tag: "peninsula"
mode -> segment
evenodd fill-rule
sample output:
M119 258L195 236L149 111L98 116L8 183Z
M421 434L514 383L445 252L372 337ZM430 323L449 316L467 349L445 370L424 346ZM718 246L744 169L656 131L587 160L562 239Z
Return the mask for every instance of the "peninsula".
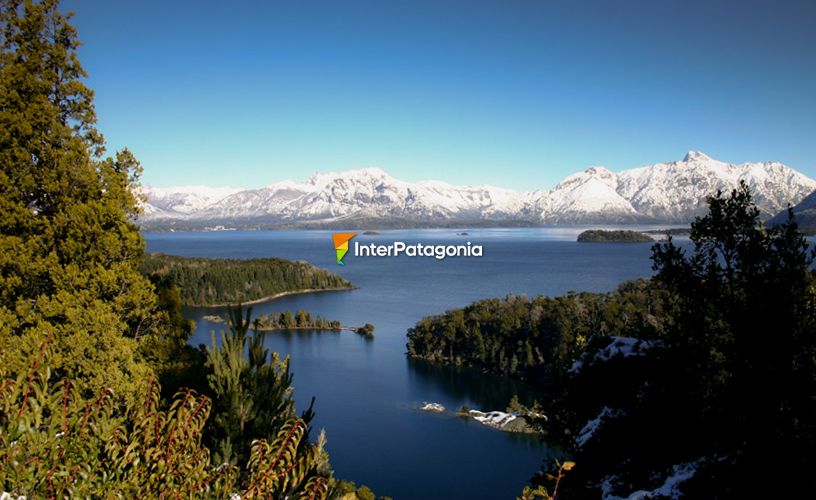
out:
M216 307L239 303L250 304L268 301L288 295L353 289L353 285L342 277L304 261L293 261L277 258L233 259L216 259L196 257L186 257L155 253L146 255L141 265L141 271L154 281L167 280L178 288L184 305L202 307Z

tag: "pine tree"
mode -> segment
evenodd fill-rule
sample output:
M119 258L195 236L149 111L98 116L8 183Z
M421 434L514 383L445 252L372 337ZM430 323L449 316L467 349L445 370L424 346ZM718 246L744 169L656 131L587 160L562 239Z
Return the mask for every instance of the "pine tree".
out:
M0 363L16 374L25 369L24 362L48 334L53 337L52 369L57 377L71 376L81 390L109 386L119 398L131 397L149 369L134 358L138 339L149 332L157 320L154 313L156 298L151 284L135 269L145 246L132 218L137 214L137 200L133 190L141 169L133 155L126 149L106 158L103 136L96 130L92 91L80 81L86 74L77 57L78 39L68 17L58 12L56 0L44 0L39 3L4 0L0 9L0 217Z
M239 306L228 310L228 331L221 332L221 344L217 345L213 334L213 346L207 349L208 382L213 395L214 408L209 442L216 461L222 463L245 464L249 458L252 439L273 438L284 423L296 415L292 395L292 376L289 370L289 358L281 359L277 353L270 354L264 346L264 333L257 330L250 334L251 307L244 310ZM307 425L313 416L310 410L303 416Z

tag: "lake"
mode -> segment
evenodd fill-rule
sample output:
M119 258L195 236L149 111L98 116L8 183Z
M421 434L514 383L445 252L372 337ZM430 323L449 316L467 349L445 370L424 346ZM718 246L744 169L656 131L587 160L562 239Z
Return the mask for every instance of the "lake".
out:
M652 275L649 244L603 243L576 243L575 238L582 228L388 230L376 235L358 234L354 241L382 243L465 244L483 245L483 256L466 258L354 257L350 251L343 266L337 265L330 231L245 231L145 233L149 251L188 256L235 258L270 257L305 260L344 276L359 288L354 290L290 296L253 306L255 315L298 308L353 326L371 323L376 327L374 340L348 332L273 332L267 335L267 347L291 357L296 402L300 411L316 396L314 429L326 428L330 458L337 477L368 485L378 494L402 498L515 498L549 452L546 443L538 437L503 433L467 419L419 411L422 402L437 402L454 411L463 404L482 410L504 409L514 393L524 402L545 397L533 387L501 377L409 360L405 354L406 330L423 317L462 307L475 300L512 294L559 295L571 291L611 291L622 281ZM192 344L210 343L211 332L224 327L203 321L204 314L225 314L222 308L192 308L185 311L197 324Z

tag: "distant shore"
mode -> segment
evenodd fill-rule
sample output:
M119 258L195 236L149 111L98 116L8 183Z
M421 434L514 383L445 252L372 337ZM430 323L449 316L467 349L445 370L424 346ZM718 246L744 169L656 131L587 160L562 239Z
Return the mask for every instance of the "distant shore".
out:
M358 288L357 286L349 286L347 287L341 287L317 289L305 289L282 292L256 299L249 301L231 302L215 304L185 304L186 307L201 308L224 307L240 304L245 305L252 305L274 300L285 296L302 294L306 294L324 292L344 291L351 290Z

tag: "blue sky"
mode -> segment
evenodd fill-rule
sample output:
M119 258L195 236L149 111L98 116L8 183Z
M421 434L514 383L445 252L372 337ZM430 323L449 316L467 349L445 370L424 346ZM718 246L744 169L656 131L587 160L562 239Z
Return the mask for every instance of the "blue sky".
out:
M202 184L256 187L284 179L306 179L312 172L378 166L402 180L438 179L459 184L491 184L522 189L551 187L566 175L591 165L604 165L614 170L680 158L691 148L730 162L780 160L816 178L816 1L565 1L548 0L444 1L396 0L274 1L256 2L73 0L62 5L75 12L74 22L85 45L79 51L96 96L100 127L112 149L131 147L144 166L143 182L157 185Z

